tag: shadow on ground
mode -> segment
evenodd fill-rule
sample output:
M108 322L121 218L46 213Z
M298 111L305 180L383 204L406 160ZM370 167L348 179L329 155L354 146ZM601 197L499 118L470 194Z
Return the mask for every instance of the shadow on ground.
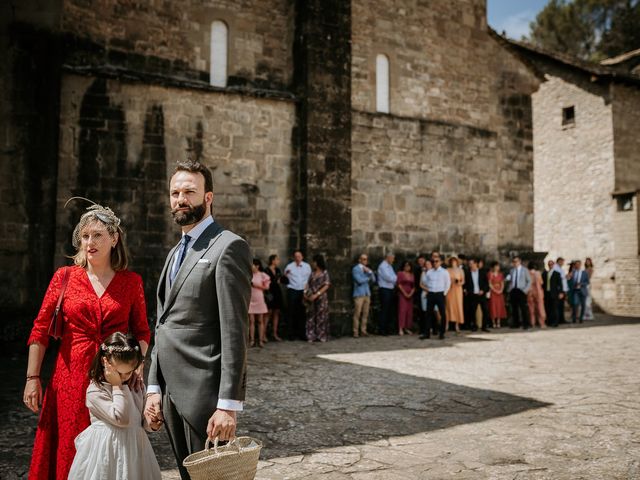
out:
M458 385L428 378L429 366L424 364L424 377L401 374L394 371L338 362L318 357L335 353L374 352L391 357L391 352L409 348L418 349L448 348L464 342L491 342L481 334L456 336L450 333L446 340L418 340L416 336L373 337L357 339L345 338L323 344L308 345L302 342L269 343L265 349L252 349L249 356L249 388L245 411L240 418L240 435L248 434L264 440L263 459L313 452L322 448L356 444L384 438L426 432L518 413L548 405L535 399ZM5 382L0 394L3 413L0 417L0 478L26 478L37 417L25 409L21 401L26 363L26 351L24 357L0 361L0 375ZM163 470L176 467L165 432L150 436ZM640 319L634 319L599 315L597 320L580 325L561 326L559 329L605 327L620 324L638 323ZM536 331L524 332L504 328L492 332L534 335ZM49 357L42 374L46 378L51 365Z

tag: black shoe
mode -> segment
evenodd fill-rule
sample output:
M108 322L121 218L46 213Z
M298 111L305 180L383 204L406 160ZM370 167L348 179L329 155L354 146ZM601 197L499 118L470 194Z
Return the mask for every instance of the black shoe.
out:
M551 326L552 328L556 328L560 325L556 324L552 324Z
M489 328L484 327L485 328L480 329L484 332L490 332Z
M423 334L419 336L419 339L422 340L429 339L430 337L430 335L425 335Z
M439 334L439 337L437 337L441 340L444 340L445 339L445 335L443 334Z
M523 330L529 330L530 327L528 326L523 326Z

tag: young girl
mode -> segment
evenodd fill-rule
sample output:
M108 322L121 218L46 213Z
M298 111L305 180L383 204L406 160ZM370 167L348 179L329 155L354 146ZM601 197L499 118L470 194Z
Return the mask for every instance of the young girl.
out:
M131 390L127 383L134 372L142 362L143 358L139 343L133 336L116 332L108 337L101 345L92 363L89 373L91 381L86 393L86 405L90 413L91 425L75 438L76 454L68 478L70 480L129 480L133 479L148 480L157 480L161 478L160 469L144 428L143 411L143 393ZM151 425L151 430L160 429L160 423Z

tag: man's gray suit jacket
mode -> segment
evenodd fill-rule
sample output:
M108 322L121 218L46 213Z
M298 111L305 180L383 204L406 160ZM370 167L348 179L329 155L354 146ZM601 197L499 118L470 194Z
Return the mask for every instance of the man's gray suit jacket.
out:
M245 397L248 308L251 290L251 258L249 246L243 239L214 222L200 236L188 251L182 265L170 287L168 278L176 247L168 255L159 281L157 295L157 322L148 381L150 385L160 385L164 394L168 392L180 415L197 431L205 431L208 420L217 407L218 398L243 401Z

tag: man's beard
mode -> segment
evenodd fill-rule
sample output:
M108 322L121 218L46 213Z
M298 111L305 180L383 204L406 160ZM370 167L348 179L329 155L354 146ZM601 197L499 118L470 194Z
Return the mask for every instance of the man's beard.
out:
M191 206L188 211L181 211L177 209L171 211L171 213L176 223L181 226L185 226L194 224L200 221L204 216L206 212L207 205L203 198L203 202L197 206ZM187 204L182 206L178 206L179 209L187 207Z

